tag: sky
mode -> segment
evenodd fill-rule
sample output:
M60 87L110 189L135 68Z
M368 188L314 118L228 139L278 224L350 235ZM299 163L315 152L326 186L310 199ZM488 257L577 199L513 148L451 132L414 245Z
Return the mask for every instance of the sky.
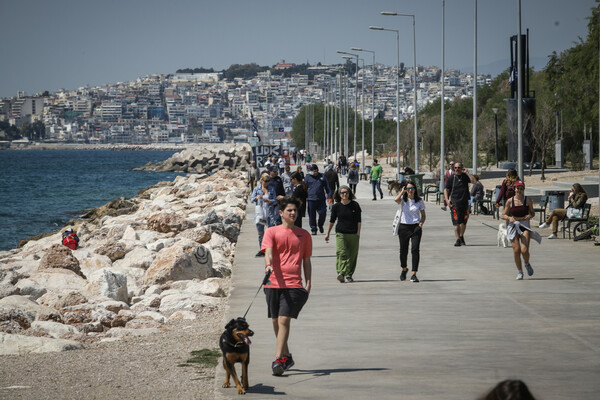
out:
M0 0L0 97L16 96L18 90L30 94L126 81L156 73L174 73L177 69L201 67L223 70L233 64L255 63L271 67L281 60L297 63L330 64L344 61L336 50L350 51L351 46L375 51L377 63L396 65L396 35L392 32L368 30L370 25L400 30L400 61L410 67L413 63L412 19L408 17L381 16L381 10L416 15L416 48L418 65L442 66L442 0L176 0L169 2L154 0ZM530 28L530 63L537 70L542 69L553 50L559 53L587 36L587 24L596 0L522 0L522 32ZM496 75L510 66L509 38L518 32L518 0L478 0L477 22L478 26L478 72ZM445 5L445 69L474 70L474 0L446 0ZM361 53L367 64L372 62L372 53Z

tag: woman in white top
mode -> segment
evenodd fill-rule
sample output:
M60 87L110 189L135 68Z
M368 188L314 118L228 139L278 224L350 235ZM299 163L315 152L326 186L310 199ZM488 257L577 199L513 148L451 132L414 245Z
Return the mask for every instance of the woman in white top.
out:
M408 270L407 265L407 259L409 247L409 241L411 242L412 270L411 282L417 283L419 280L416 275L418 268L420 256L420 244L422 233L422 227L426 219L425 206L424 202L419 196L415 183L410 180L401 190L395 198L395 202L399 204L402 212L398 229L398 234L400 246L400 261L402 269L400 280L402 281L406 280Z

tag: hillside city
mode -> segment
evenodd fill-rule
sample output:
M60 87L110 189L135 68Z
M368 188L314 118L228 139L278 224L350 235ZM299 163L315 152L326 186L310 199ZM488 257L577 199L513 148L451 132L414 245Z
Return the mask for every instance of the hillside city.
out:
M319 65L308 68L316 73L311 81L309 75L293 74L288 77L273 74L267 70L250 79L224 79L222 73L182 73L149 75L130 82L124 82L32 95L20 92L17 96L0 100L0 120L19 128L25 124L43 126L43 132L34 132L11 142L21 145L35 141L73 143L126 143L137 144L160 143L191 143L231 141L244 142L253 134L252 116L264 143L281 144L286 148L292 146L289 135L294 120L303 105L321 103L326 97L331 105L335 101L331 93L339 94L338 66ZM352 108L364 113L368 120L372 114L372 100L374 104L374 115L387 119L395 118L396 102L396 67L376 64L374 69L370 64L348 75L344 95ZM441 96L440 68L419 66L417 76L417 104L420 109ZM473 74L447 69L444 79L446 100L472 96ZM401 69L399 87L399 101L400 119L411 118L413 114L414 72L412 68ZM490 84L493 77L481 74L477 78L478 86ZM6 134L0 128L0 139L4 147L11 147ZM273 69L286 69L296 65L282 60ZM357 87L358 107L354 104Z

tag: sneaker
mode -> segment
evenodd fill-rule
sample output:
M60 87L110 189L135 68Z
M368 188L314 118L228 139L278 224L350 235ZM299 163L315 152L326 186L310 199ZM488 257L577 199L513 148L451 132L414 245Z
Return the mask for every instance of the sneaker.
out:
M462 243L460 239L457 239L454 245L456 247L460 247Z
M405 281L406 279L407 274L408 270L402 270L400 277L401 282L402 281Z
M317 235L317 230L315 229L311 231L312 235Z
M346 282L350 283L354 282L353 278L349 276L347 277L346 278Z
M320 233L324 233L324 228L325 227L321 226L319 228Z
M444 206L440 208L442 209L440 210L447 211L447 207L445 206Z
M337 279L340 283L344 283L344 276L342 274L338 274Z
M537 227L541 229L546 228L548 227L548 223L547 225L545 222L543 223Z
M381 194L380 197L380 199L383 199L383 194Z
M523 280L523 275L522 271L519 271L518 276L517 274L516 280Z
M532 276L534 273L534 271L531 265L529 264L531 263L527 263L526 262L525 267L529 276Z
M461 236L460 239L462 245L466 245L466 243L463 236Z
M411 277L410 281L416 283L420 282L419 281L418 276L417 278L416 274L413 274Z
M372 201L376 201L378 199L374 198L373 197Z
M266 254L260 251L254 256L257 257L264 257L265 255Z
M291 354L289 355L284 355L282 356L283 362L283 367L285 371L287 371L292 367L295 365L292 355Z
M549 239L557 239L556 233L555 235L554 233L550 235L546 238Z
M285 372L284 363L283 357L281 357L277 359L272 363L272 375L277 376L281 376Z

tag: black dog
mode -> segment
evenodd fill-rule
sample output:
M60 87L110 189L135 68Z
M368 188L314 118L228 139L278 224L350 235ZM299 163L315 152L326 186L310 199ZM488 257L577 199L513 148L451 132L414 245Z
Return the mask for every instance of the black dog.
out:
M240 317L230 321L226 326L224 331L220 338L219 345L222 351L223 357L223 365L226 372L226 377L223 386L225 388L230 387L230 377L231 375L238 390L238 394L245 394L245 390L249 388L248 379L248 366L250 358L249 349L251 342L249 338L255 333L249 329L249 325L244 318ZM238 361L242 366L242 383L241 385L236 372L235 365Z

